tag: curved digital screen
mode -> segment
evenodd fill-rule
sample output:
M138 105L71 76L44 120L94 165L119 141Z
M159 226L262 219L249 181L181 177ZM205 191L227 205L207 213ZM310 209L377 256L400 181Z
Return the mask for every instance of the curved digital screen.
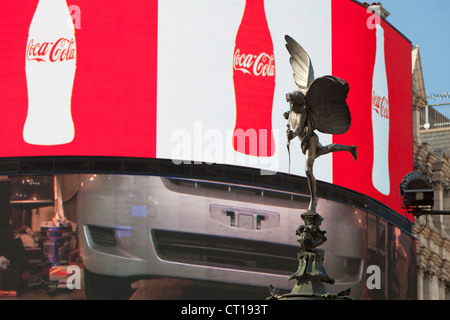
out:
M77 0L59 1L30 0L25 2L5 2L0 5L0 33L2 40L0 55L0 115L3 120L0 127L1 157L74 156L99 156L173 159L175 163L219 163L263 169L262 174L281 172L305 176L305 160L298 138L291 141L289 155L286 145L286 120L282 114L290 109L285 95L297 89L285 44L285 35L291 36L308 52L316 78L331 75L344 79L350 86L347 101L352 119L350 130L342 134L317 134L323 147L333 143L357 147L357 161L349 152L334 152L317 159L313 165L316 179L342 186L371 196L402 214L398 186L406 173L412 171L411 44L389 24L357 2L346 0L247 0L233 1L205 0L130 1L126 2Z

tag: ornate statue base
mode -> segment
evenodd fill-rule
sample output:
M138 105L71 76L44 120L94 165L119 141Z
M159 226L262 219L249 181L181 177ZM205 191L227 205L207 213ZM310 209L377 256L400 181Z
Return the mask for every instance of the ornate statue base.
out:
M304 212L301 217L306 224L300 225L296 232L298 240L302 247L302 251L298 252L299 268L289 279L294 279L298 281L290 293L286 294L279 294L278 290L269 285L269 290L271 295L267 300L332 300L336 299L351 300L350 293L350 289L345 290L337 294L330 294L323 283L333 284L334 280L329 277L323 265L323 256L320 251L314 249L323 244L327 239L325 236L326 231L321 230L320 226L323 219L320 215L313 210Z

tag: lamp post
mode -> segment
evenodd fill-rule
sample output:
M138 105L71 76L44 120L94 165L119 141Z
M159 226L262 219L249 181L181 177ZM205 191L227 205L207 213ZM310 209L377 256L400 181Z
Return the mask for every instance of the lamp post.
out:
M402 208L407 210L407 212L412 214L416 217L426 214L437 215L450 215L450 211L440 210L433 210L434 200L434 191L428 178L424 174L417 172L411 172L404 177L400 186L400 191L402 202Z

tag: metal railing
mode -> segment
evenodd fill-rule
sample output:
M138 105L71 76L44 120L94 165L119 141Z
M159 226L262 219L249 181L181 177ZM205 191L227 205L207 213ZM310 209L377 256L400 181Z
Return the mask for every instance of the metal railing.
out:
M436 129L443 128L450 128L450 102L446 103L436 104L430 105L426 105L420 109L420 130Z

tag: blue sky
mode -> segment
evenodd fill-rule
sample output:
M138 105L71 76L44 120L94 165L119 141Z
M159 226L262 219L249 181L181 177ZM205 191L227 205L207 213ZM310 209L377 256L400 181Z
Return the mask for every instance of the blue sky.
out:
M413 45L419 45L425 84L425 88L427 95L437 93L450 92L450 24L449 20L450 10L450 0L380 0L381 3L386 10L390 12L390 16L387 19L393 26L411 41ZM430 100L429 103L435 103L440 102L437 100ZM450 101L448 98L445 102Z

